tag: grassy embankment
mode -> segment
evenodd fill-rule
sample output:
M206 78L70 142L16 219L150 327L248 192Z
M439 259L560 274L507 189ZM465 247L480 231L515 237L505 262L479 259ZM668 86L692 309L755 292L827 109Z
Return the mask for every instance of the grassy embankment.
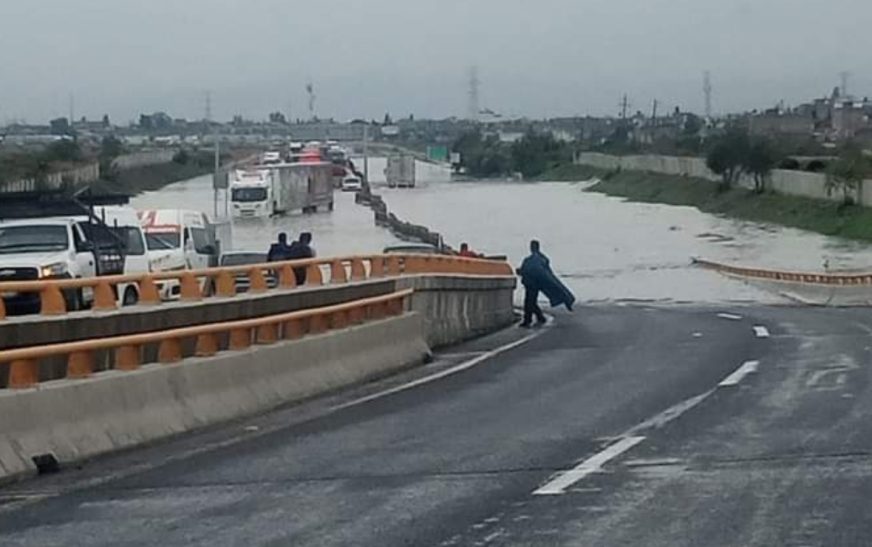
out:
M631 201L696 207L703 212L757 222L764 222L802 229L826 235L866 241L872 241L872 208L853 206L846 207L834 202L770 193L756 194L746 189L736 188L726 192L718 192L717 183L708 180L632 171L606 171L587 166L563 165L542 175L539 180L578 181L599 177L600 182L587 190L625 198Z

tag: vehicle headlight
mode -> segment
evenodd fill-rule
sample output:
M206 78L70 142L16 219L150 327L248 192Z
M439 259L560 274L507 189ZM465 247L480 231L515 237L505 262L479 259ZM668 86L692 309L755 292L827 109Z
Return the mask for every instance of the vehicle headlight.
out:
M62 262L58 262L42 267L40 271L40 277L46 278L49 277L55 277L64 275L68 273L68 268L66 263Z

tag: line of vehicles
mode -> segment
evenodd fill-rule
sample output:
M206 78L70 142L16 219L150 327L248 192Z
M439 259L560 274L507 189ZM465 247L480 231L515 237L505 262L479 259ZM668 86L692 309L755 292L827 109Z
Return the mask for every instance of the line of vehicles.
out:
M294 212L313 213L321 209L332 211L334 206L333 193L334 187L347 191L359 191L363 186L361 178L355 174L346 151L335 143L311 142L305 145L292 142L285 151L270 151L263 154L255 164L235 170L229 174L229 187L232 217L237 218L255 218L286 214Z
M126 197L105 197L81 196L73 198L41 195L36 196L3 196L0 200L0 282L79 278L203 268L219 264L220 245L215 227L204 213L196 211L163 209L159 210L137 211L128 205ZM31 313L39 309L39 294L6 292L0 294L9 313ZM84 288L64 292L67 309L77 310L89 307L94 302L92 289ZM139 289L135 283L121 283L115 289L119 305L128 306L139 302ZM162 297L168 301L179 297L180 289L178 281L161 281L158 285Z

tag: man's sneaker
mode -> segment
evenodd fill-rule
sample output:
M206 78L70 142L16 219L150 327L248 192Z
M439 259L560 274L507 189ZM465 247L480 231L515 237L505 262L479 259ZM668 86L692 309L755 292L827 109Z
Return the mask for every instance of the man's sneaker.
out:
M527 323L523 322L519 324L519 328L529 329L532 326L531 323Z

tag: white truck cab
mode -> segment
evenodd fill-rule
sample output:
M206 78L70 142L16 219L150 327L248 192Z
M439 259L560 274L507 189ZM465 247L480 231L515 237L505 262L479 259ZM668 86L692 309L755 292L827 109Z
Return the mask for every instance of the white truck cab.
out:
M94 277L99 273L96 248L86 235L76 218L38 218L32 219L0 222L0 282L11 281ZM67 309L76 310L89 305L93 299L93 290L66 291ZM8 306L38 302L39 295L33 294L7 294L2 295Z
M272 178L270 169L239 169L232 172L229 183L231 206L231 213L234 218L253 218L268 217L273 213L272 198Z

